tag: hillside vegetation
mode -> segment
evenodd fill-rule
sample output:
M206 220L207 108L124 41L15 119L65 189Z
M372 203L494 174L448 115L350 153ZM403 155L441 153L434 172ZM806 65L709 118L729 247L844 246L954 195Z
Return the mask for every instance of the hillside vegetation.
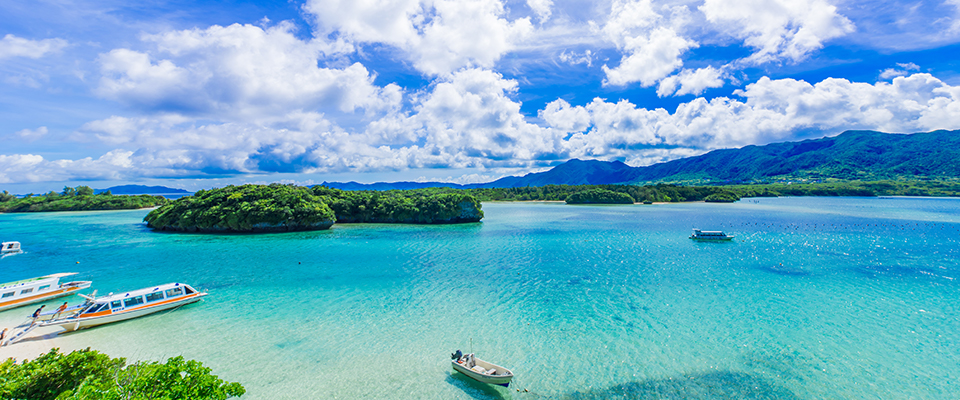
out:
M136 196L112 195L109 191L99 194L94 194L94 190L87 186L79 186L74 188L65 187L63 192L57 193L52 191L44 195L37 196L30 194L23 198L17 198L6 191L0 194L0 212L29 212L62 211L118 210L125 209L135 209L160 206L170 201L161 196L141 195Z
M273 184L269 185L245 185L198 191L194 195L181 198L150 212L144 219L149 227L159 230L198 232L259 232L317 230L327 229L335 223L403 223L432 224L476 222L483 218L480 202L468 193L451 189L429 189L402 191L360 191L352 192L318 186L313 188L290 185Z

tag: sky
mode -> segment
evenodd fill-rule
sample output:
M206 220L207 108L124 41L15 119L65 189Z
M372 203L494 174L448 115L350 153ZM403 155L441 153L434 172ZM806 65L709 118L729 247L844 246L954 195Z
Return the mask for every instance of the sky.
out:
M324 181L437 181L473 183L548 169L571 159L619 160L633 166L643 166L721 149L832 136L853 128L905 133L960 128L960 0L890 1L798 0L605 1L395 0L215 1L18 0L0 2L0 188L15 193L56 191L81 184L101 188L122 184L162 185L190 190L244 183L318 184Z

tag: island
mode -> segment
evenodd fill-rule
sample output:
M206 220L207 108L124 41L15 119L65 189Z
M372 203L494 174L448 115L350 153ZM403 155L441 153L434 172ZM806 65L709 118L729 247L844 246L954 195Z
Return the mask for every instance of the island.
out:
M63 192L57 193L52 191L44 195L38 195L29 194L22 198L18 198L6 191L0 192L0 212L8 213L27 212L68 211L119 210L155 207L166 204L170 201L162 196L142 195L133 196L121 195L114 195L109 191L94 195L94 189L87 186L78 186L76 187L65 187Z
M269 185L256 185L250 184L198 191L193 195L180 198L150 212L144 219L148 227L160 231L215 233L246 233L303 231L328 229L335 223L386 223L441 224L479 222L483 217L480 202L474 197L460 190L438 188L410 190L372 191L347 191L320 186L306 187L273 183Z

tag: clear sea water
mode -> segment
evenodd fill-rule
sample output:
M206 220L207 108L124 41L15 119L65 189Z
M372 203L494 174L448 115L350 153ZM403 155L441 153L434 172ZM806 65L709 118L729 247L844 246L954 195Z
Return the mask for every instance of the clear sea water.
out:
M104 295L178 280L210 292L204 301L170 312L46 339L63 350L92 347L114 356L158 360L177 355L201 361L223 379L241 382L248 390L247 399L363 398L484 399L685 399L947 399L960 394L960 199L866 198L762 198L727 204L702 203L622 206L573 206L555 203L485 203L483 223L449 226L381 225L335 225L330 231L252 235L211 235L154 233L140 222L147 211L0 214L0 239L21 241L26 253L0 259L0 282L58 272L78 272ZM510 388L489 387L451 371L448 354L459 349L511 368L517 376ZM688 239L692 227L723 230L736 235L734 243L699 243ZM0 313L0 321L19 321L34 308L28 307Z

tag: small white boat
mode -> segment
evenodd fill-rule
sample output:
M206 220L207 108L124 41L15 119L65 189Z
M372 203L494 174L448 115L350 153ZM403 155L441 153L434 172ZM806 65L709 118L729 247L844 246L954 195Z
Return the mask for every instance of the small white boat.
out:
M514 376L512 372L507 368L484 361L475 357L473 353L463 355L459 349L450 356L453 369L480 382L508 387L510 382Z
M75 281L59 284L60 278L78 274L76 273L59 273L50 275L34 278L0 284L0 311L27 305L74 294L83 289L90 287L92 281Z
M76 308L75 312L66 316L41 322L40 326L61 326L69 332L81 329L135 318L170 309L198 301L208 293L198 291L186 284L178 283L169 283L154 287L141 289L125 293L109 295L97 298L85 296L88 300L82 307ZM41 317L53 314L51 311L40 315Z
M727 235L721 231L703 231L699 229L693 229L693 234L689 238L694 240L715 241L730 241L735 237L732 235Z
M8 254L21 253L22 251L20 242L14 241L9 242L3 242L0 245L0 254L4 254L4 255Z

